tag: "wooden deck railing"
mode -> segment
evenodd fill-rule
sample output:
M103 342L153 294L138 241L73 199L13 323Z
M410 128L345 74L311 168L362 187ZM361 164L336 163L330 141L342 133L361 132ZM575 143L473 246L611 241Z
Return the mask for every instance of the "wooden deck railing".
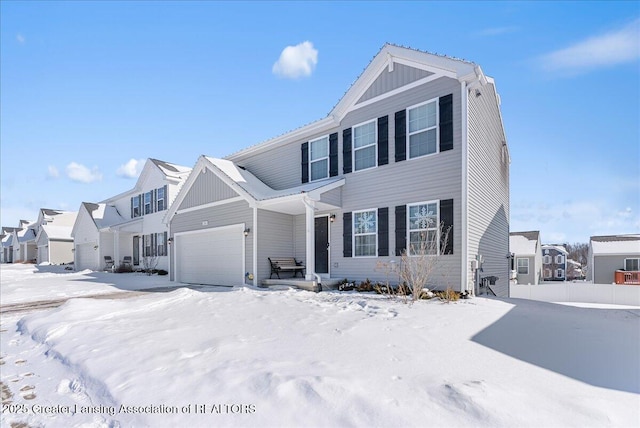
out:
M616 270L614 275L616 284L633 285L640 285L640 271L628 271Z

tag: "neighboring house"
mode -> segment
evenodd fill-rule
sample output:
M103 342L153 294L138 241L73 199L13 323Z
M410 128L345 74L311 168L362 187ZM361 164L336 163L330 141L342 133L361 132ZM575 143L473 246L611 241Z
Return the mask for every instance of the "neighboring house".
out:
M566 277L568 281L576 280L580 280L585 279L585 277L582 266L579 262L571 259L567 259L567 268Z
M157 269L168 269L167 252L167 225L162 222L167 209L191 170L190 168L148 158L133 189L98 203L82 203L71 233L74 241L75 269L80 270L88 269L100 270L105 268L104 256L111 256L117 267L127 256L132 258L134 268L143 268L144 257L155 258Z
M640 284L640 234L628 234L626 235L591 236L589 246L589 265L587 279L598 284L609 284L613 283L622 284Z
M1 237L1 263L13 263L13 240L14 238L13 233L16 228L12 227L2 227Z
M548 244L550 245L542 245L543 269L543 277L545 281L566 281L567 262L568 252L563 245Z
M35 242L36 234L35 230L36 222L25 220L19 220L19 227L15 228L13 232L12 245L13 246L12 259L14 263L33 261L35 262L37 255L37 247Z
M510 250L512 254L512 264L511 268L514 273L514 277L518 284L530 284L537 285L542 279L542 249L539 231L529 231L527 232L511 232L509 236Z
M36 237L37 253L37 263L65 264L73 262L74 258L73 251L73 239L71 235L72 229L77 216L77 212L47 209L43 208L39 212L39 216L37 222L37 233Z
M450 230L450 240L438 246L442 264L432 277L431 287L451 285L457 291L473 290L475 274L471 261L482 255L482 275L500 278L492 288L501 296L508 296L509 256L509 155L494 81L474 63L386 44L325 118L221 159L201 156L165 219L170 226L171 252L171 279L181 282L226 285L249 283L257 286L271 275L268 257L294 257L306 265L306 279L334 278L392 280L378 267L378 262L400 262L401 252L428 239L440 239L439 224Z

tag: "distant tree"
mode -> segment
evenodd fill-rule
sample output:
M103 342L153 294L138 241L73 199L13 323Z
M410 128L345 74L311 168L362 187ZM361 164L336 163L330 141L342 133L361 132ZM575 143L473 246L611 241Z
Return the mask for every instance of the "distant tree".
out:
M588 257L589 245L586 243L576 243L572 244L566 243L564 245L568 252L568 258L573 260L579 263L583 274L587 272Z

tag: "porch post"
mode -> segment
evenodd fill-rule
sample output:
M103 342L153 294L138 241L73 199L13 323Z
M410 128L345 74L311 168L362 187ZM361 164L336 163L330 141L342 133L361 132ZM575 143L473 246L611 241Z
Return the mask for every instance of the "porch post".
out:
M315 278L314 274L315 270L315 232L314 228L315 224L315 206L314 202L309 200L305 197L304 201L305 207L306 238L306 270L305 280L314 280Z
M120 235L118 231L115 231L114 242L114 257L113 262L114 260L114 266L118 267L120 262L119 251L119 243Z

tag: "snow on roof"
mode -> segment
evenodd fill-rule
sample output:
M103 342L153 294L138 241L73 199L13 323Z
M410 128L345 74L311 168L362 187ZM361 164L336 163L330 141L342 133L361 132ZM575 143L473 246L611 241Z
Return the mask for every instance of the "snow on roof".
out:
M532 256L536 255L539 232L514 232L510 233L509 240L510 251L516 255L516 256L521 255Z
M163 161L156 159L150 158L148 159L152 162L166 175L172 176L176 174L180 174L190 172L191 168Z
M119 213L115 207L116 206L109 205L102 203L98 204L88 203L83 203L83 204L92 217L98 229L102 229L110 226L124 222L125 220Z
M2 247L9 247L13 245L13 234L8 234L2 241Z
M35 240L36 236L35 230L31 228L26 228L28 229L24 229L19 232L18 233L18 241L21 242L26 242L30 241Z
M230 161L229 160L209 157L205 157L206 159L256 200L265 200L288 196L312 191L342 179L336 178L316 181L291 188L280 190L275 190L268 186L250 172Z
M65 226L51 225L47 224L42 226L42 231L46 233L47 237L51 240L73 240L71 234L73 227L71 226Z
M629 235L619 235L597 236L592 236L590 240L591 248L593 254L621 254L640 255L640 235L636 234L631 234Z
M544 244L543 246L542 244L542 249L553 249L559 252L563 253L568 254L568 252L565 247L561 245L551 244Z

